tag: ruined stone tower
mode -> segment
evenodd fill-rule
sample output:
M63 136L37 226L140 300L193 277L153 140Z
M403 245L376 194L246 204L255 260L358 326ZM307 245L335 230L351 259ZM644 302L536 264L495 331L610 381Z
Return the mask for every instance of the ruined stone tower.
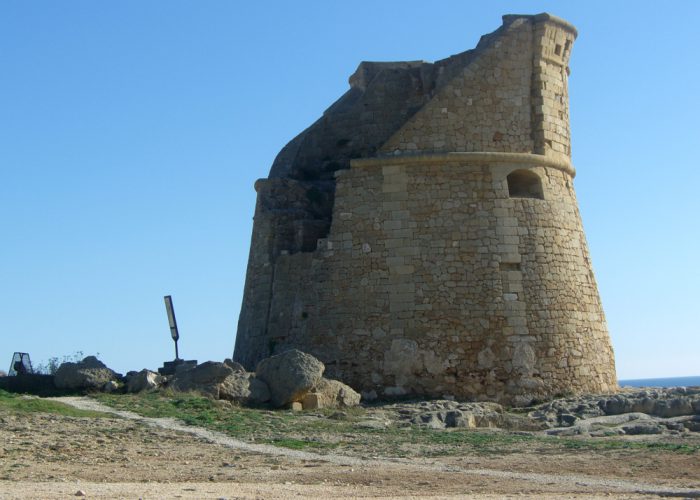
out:
M362 391L366 397L410 394L491 400L520 404L557 394L610 391L616 387L614 359L573 189L567 88L568 62L576 32L574 26L549 14L504 16L502 27L481 39L476 48L433 63L422 62L362 63L350 78L350 89L313 124L284 147L273 164L269 178L256 181L257 201L249 262L234 358L250 370L263 358L294 347L313 354L326 363L326 373Z

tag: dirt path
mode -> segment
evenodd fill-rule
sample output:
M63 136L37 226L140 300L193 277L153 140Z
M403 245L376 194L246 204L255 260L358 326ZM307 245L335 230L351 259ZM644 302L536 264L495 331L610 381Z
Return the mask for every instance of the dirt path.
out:
M0 412L0 499L23 498L51 499L71 497L82 490L88 498L359 498L506 498L518 496L545 498L617 498L700 497L700 469L697 456L645 450L618 450L599 452L568 450L556 453L533 446L516 453L485 455L440 456L410 460L312 453L233 439L223 434L187 425L172 419L148 418L106 407L89 398L60 398L63 402L79 408L97 410L114 414L116 418L77 418L44 413L10 414Z
M171 418L147 418L130 412L115 410L89 398L65 397L58 400L80 409L93 410L111 413L125 419L137 421L158 428L191 435L212 444L247 453L279 457L292 461L330 464L340 466L382 470L391 473L409 474L414 471L420 475L437 473L487 478L500 482L532 483L539 486L558 486L567 491L580 490L590 492L610 493L614 492L647 495L700 497L700 489L688 488L630 480L592 477L588 475L554 474L533 473L481 468L466 468L434 461L398 459L364 459L331 453L321 454L241 441L217 432L187 425ZM345 496L350 491L346 491L340 496Z

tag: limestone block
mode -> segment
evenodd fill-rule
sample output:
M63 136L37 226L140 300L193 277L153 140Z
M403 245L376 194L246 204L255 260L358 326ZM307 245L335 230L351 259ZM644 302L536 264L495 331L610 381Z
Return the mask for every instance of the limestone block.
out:
M295 349L270 357L261 361L256 368L256 376L268 385L270 389L272 404L279 407L283 406L294 401L299 401L303 395L320 382L325 367L319 360L312 356Z

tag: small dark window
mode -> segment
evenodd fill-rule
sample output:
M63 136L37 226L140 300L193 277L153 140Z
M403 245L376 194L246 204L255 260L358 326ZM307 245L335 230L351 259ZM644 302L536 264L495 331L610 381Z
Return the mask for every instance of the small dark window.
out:
M507 177L508 189L510 197L544 199L541 179L537 174L529 170L523 170L516 170L510 173Z
M561 51L562 49L561 45L557 44L555 46L555 54L557 55L561 55Z

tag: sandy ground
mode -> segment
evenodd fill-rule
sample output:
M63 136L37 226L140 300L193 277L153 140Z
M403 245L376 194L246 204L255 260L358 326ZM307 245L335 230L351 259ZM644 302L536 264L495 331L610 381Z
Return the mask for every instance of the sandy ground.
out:
M550 450L531 449L523 453L488 456L437 457L411 460L354 457L343 455L323 455L243 442L202 429L185 426L168 419L145 419L124 413L118 418L74 418L38 413L19 416L0 413L0 498L69 498L82 491L86 498L343 498L462 498L466 497L487 498L531 497L536 498L617 498L700 497L700 456L653 450L610 450L595 452L575 450L553 454ZM96 407L92 400L75 399L69 402L82 407Z

